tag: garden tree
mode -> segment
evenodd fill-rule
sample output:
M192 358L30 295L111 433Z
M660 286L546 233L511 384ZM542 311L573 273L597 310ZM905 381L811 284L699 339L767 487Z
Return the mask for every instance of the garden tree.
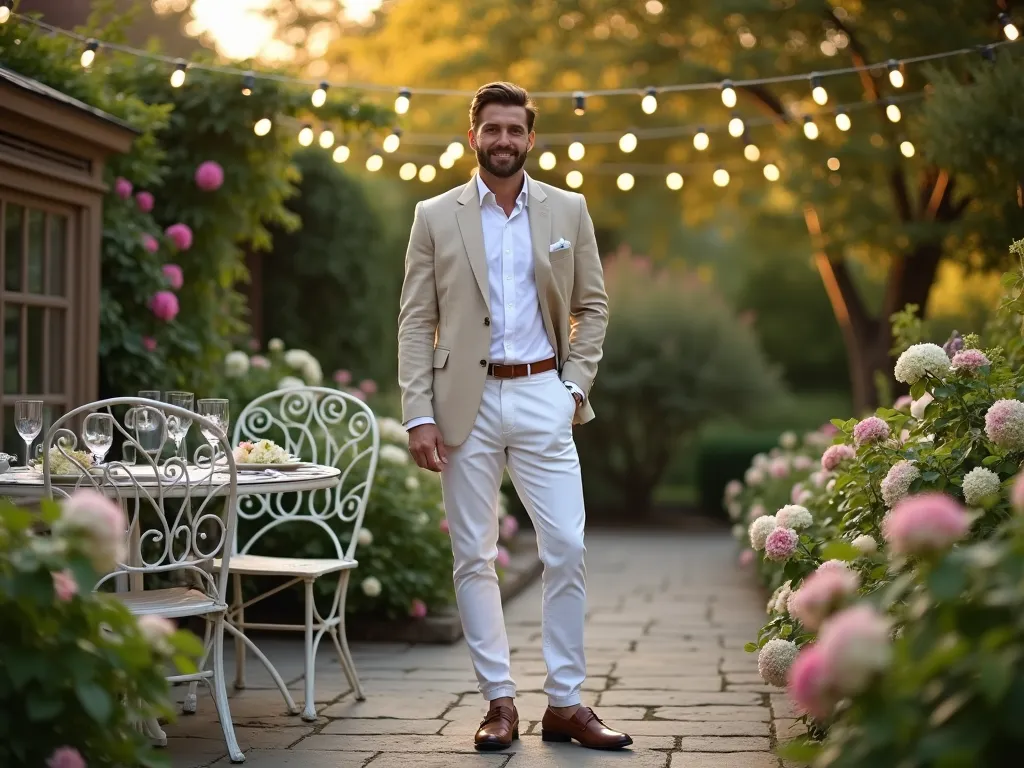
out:
M553 172L532 171L542 178L562 185L567 167L561 148L576 132L605 131L605 136L587 138L583 189L599 222L628 232L635 225L664 231L678 224L680 208L688 226L705 221L726 209L734 212L733 231L740 232L753 209L774 211L788 227L787 239L813 242L815 262L845 339L856 405L862 409L877 401L876 375L890 376L890 315L910 302L924 309L941 259L970 257L968 250L953 247L953 225L982 228L994 213L987 199L976 199L978 216L963 218L972 199L958 192L955 177L918 153L908 159L899 151L905 136L921 144L916 112L929 74L920 64L904 67L904 88L890 85L886 61L990 43L1000 38L996 4L952 0L939 4L922 0L863 2L859 0L696 0L687 4L606 0L533 2L430 0L385 3L375 25L364 33L338 37L327 56L353 80L430 88L473 89L488 78L510 78L535 91L636 87L636 96L588 97L584 116L574 117L570 100L541 99L540 139L559 145L559 164ZM873 70L825 79L829 100L825 109L813 103L808 80L740 88L736 112L748 121L748 136L762 152L758 163L743 160L743 142L722 131L730 116L717 91L660 93L657 112L645 116L639 103L646 85L790 75L874 64ZM405 130L428 135L436 150L465 127L466 97L414 96ZM626 156L615 143L629 127L666 129L661 139L640 135L638 149ZM682 194L666 189L664 170L635 167L635 161L676 167L687 179ZM873 302L854 273L855 262L883 284L879 301ZM690 142L692 129L702 124L715 129L708 152L698 152ZM833 125L831 107L851 103L852 130L844 133ZM615 174L631 169L639 179L632 193L615 189ZM900 124L887 120L884 99L905 97ZM733 182L723 190L711 185L712 172L719 163L731 172ZM822 134L816 142L803 138L802 118L813 114ZM935 64L958 78L973 54ZM760 173L765 159L780 165L782 180L773 186ZM438 178L437 187L465 178L466 160Z

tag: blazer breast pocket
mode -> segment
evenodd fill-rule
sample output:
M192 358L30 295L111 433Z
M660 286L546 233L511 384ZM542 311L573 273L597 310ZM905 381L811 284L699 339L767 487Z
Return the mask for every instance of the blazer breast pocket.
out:
M552 265L553 266L572 262L573 249L571 248L562 249L549 253L549 260Z

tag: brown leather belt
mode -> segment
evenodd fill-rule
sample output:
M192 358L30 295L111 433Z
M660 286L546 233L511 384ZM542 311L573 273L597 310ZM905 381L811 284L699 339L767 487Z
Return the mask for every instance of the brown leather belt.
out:
M496 378L507 379L512 379L540 373L556 369L556 358L552 357L542 361L526 364L489 364L487 370L488 374Z

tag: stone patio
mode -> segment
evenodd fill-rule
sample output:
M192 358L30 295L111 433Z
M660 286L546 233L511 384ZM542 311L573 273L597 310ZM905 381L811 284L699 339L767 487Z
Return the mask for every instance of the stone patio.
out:
M481 768L547 768L551 766L611 766L626 762L637 768L779 768L781 763L771 752L777 736L793 723L784 696L763 684L756 671L756 656L742 651L763 621L765 598L754 587L751 575L736 570L734 548L726 533L642 532L588 532L588 587L590 611L587 636L588 678L584 698L608 723L632 734L635 744L624 752L606 753L541 741L539 722L547 702L542 692L545 671L540 648L540 580L505 607L513 658L513 672L520 691L517 704L522 722L521 739L506 753L479 754L472 749L472 736L484 711L463 641L454 645L358 644L353 649L368 700L354 701L329 642L321 645L317 685L317 723L284 714L283 702L256 660L250 656L248 689L232 694L232 711L240 744L251 768L298 766L305 768ZM210 695L201 692L198 712L166 727L174 768L229 765ZM266 634L256 639L281 671L300 707L302 699L302 651L297 638Z

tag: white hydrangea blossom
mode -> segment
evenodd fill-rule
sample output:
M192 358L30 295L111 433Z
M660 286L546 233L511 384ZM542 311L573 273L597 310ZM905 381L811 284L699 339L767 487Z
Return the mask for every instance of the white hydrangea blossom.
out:
M410 491L414 491L418 490L420 486L418 478L411 475L406 478L405 483L406 489Z
M767 612L769 615L777 613L782 614L788 613L788 602L792 592L792 581L787 581L776 589L767 604Z
M791 450L796 447L798 440L796 433L792 431L788 431L781 434L779 443L781 447L787 450Z
M387 442L392 442L404 445L408 445L408 434L405 428L398 420L391 417L383 417L378 420L378 428L381 439Z
M913 384L928 374L941 378L949 373L951 364L949 358L943 348L933 343L914 344L900 355L894 369L895 378L902 383Z
M384 462L399 465L406 465L409 461L409 455L406 451L394 445L387 444L380 447L379 454L379 458Z
M752 467L763 470L767 469L770 463L770 459L768 455L764 453L757 453L752 460Z
M380 595L382 590L382 586L379 580L375 577L370 576L363 580L361 584L362 590L366 596L374 598Z
M872 554L878 551L878 545L876 541L871 535L864 534L854 538L851 545L863 554Z
M360 546L368 546L372 544L373 540L372 532L366 528L361 528L357 537L357 541Z
M813 522L813 518L810 512L803 506L796 504L792 504L782 507L775 515L776 525L797 530L809 527Z
M798 647L791 641L779 638L774 638L764 645L761 649L758 656L758 671L762 678L767 684L781 688L786 687L788 673L798 653Z
M225 367L225 375L230 378L239 378L245 375L249 371L250 365L250 357L243 351L239 350L235 350L228 353L225 357L224 363Z
M744 477L745 483L749 486L756 486L761 484L765 478L765 473L763 469L756 466L752 466L746 470Z
M277 389L283 389L300 388L305 386L305 382L301 379L297 377L288 375L290 376L285 376L278 382Z
M765 546L765 542L768 536L776 526L776 520L774 516L767 515L759 517L752 522L749 528L749 536L752 548L757 551L762 551Z
M963 491L966 503L971 506L979 504L985 497L999 493L1001 484L997 474L984 467L976 467L965 476L963 482Z
M278 352L284 350L285 346L283 341L279 338L271 338L268 343L268 350L274 352Z

